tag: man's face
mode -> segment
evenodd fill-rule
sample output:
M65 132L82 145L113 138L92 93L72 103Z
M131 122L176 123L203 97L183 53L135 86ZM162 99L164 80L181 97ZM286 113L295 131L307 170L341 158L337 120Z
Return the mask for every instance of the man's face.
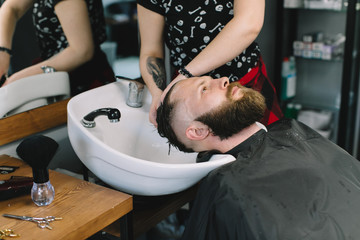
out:
M193 119L219 106L225 102L241 99L243 95L242 87L240 84L236 83L229 84L228 78L213 79L207 76L203 76L205 77L200 77L183 80L177 83L171 93L170 102L177 101L181 102L181 111L184 111L189 114L189 117Z
M184 80L176 85L171 94L170 101L178 101L176 113L176 117L177 121L174 126L182 128L186 126L181 127L181 123L187 124L191 120L199 121L207 125L211 130L213 134L223 139L230 137L234 134L249 126L262 118L265 108L264 98L259 92L245 87L236 82L229 84L228 78L214 79L207 77L202 77L194 79ZM178 131L174 129L176 133ZM181 133L179 131L177 135Z

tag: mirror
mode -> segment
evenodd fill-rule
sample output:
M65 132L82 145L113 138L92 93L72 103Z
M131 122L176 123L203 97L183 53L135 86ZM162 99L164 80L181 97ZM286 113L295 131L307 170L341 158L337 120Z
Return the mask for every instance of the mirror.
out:
M136 7L136 1L132 0L125 3L120 8L114 3L119 3L118 0L103 0L107 27L108 40L117 43L118 48L115 57L121 58L120 64L114 66L114 74L132 78L139 77L138 60L138 37L136 19L135 11ZM0 119L0 146L10 143L38 132L44 131L66 123L67 119L67 115L66 106L69 99L44 106L6 117ZM39 56L39 50L34 33L32 21L31 11L29 11L18 21L13 39L13 56L11 59L11 67L10 71L15 72L31 64L32 60ZM129 21L122 22L123 12L130 16ZM130 69L132 74L137 76L128 75ZM5 0L0 0L0 7L3 2ZM126 32L127 39L123 37ZM121 68L117 67L121 64ZM23 43L26 39L26 44Z
M40 55L38 45L36 38L32 21L32 12L30 9L17 23L16 28L14 33L12 46L13 54L11 58L10 66L9 71L10 74L18 71L31 65L34 59L35 59ZM16 116L12 114L17 112L21 112L47 104L50 102L45 99L39 99L32 102L29 102L27 106L21 107L19 109L15 109L14 113L9 112L9 117L5 117L6 121L11 120L11 116ZM2 2L1 0L0 0L0 7ZM1 114L0 118L4 117ZM2 125L2 120L0 124ZM2 137L2 133L0 136Z
M139 54L137 20L136 9L136 1L132 0L128 1L110 0L102 0L104 8L104 14L106 25L107 41L101 47L107 56L110 64L113 66L113 70L117 76L118 75L130 78L136 78L140 77L140 73L138 63L138 56ZM38 46L32 21L32 12L30 9L17 23L12 44L13 55L11 58L11 65L9 70L9 74L16 72L32 64L33 61L40 55ZM30 103L29 105L32 109L40 105L34 104L32 107ZM27 111L30 108L23 108L25 109L17 112ZM0 8L4 1L5 0L0 0ZM115 63L116 60L122 60Z
M0 118L0 146L13 142L17 140L31 135L40 132L53 128L66 123L67 121L67 113L66 109L67 103L70 99L66 99L52 104L36 108L7 117ZM30 63L38 54L38 47L35 39L30 10L18 23L16 32L15 32L13 44L14 48L14 55L11 60L11 71L17 71L27 66L26 64ZM26 39L26 44L23 43L24 39ZM23 38L25 34L27 38ZM0 1L0 7L2 2Z

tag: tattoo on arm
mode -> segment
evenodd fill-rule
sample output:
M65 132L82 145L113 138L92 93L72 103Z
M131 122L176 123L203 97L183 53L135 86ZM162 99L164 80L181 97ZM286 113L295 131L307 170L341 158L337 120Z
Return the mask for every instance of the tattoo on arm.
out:
M150 57L147 60L147 69L148 73L152 75L154 81L158 87L159 89L164 90L166 86L166 76L165 71L164 60L160 58Z

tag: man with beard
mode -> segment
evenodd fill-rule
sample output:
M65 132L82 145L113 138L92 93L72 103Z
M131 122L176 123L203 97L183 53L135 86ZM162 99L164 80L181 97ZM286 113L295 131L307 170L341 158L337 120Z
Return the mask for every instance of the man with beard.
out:
M229 82L227 78L215 79L208 77L201 77L180 81L171 88L163 100L157 111L158 130L160 135L167 138L170 144L184 152L219 152L233 155L237 160L209 173L201 182L182 239L191 240L216 239L220 240L253 239L263 239L284 240L305 239L328 240L357 239L360 235L360 205L360 163L342 149L307 126L294 120L282 119L272 124L266 128L257 122L262 118L265 106L263 97L256 91Z

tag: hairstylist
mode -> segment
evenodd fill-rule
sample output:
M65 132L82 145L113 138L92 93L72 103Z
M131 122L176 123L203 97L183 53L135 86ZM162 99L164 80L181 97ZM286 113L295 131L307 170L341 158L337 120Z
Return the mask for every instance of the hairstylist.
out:
M172 66L176 68L179 74L171 83L193 76L209 75L215 78L226 76L231 82L238 81L243 85L259 91L265 96L267 109L262 122L267 125L277 120L283 116L279 106L273 85L267 76L265 66L262 60L258 44L254 41L258 35L263 25L265 10L265 0L228 0L224 1L214 0L186 0L165 0L161 1L137 0L141 42L140 61L140 68L143 78L150 90L153 99L149 119L156 126L156 116L155 111L165 87L164 48L164 41L170 50L170 59Z
M69 72L71 89L71 94L75 95L86 90L103 85L107 83L115 81L114 74L106 58L106 55L100 50L100 44L106 40L105 25L103 13L103 8L101 0L6 0L0 8L0 76L7 75L10 63L10 59L12 52L12 39L17 21L31 8L33 12L33 20L41 54L41 58L33 65L23 69L9 76L3 85L4 86L22 78L52 70Z

